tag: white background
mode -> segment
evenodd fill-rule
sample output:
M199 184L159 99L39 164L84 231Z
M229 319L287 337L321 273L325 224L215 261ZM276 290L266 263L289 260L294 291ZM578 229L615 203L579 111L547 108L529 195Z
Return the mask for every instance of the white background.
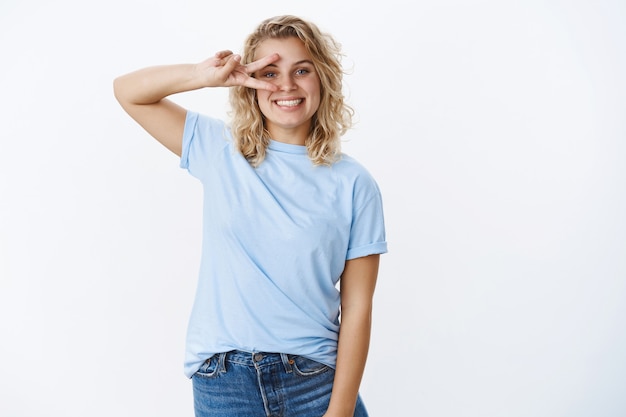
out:
M182 373L184 335L195 286L200 246L201 189L196 180L178 167L178 159L149 137L120 108L112 95L112 80L118 75L149 65L199 61L223 48L239 51L245 37L262 18L291 12L314 21L342 42L351 74L345 78L349 101L358 111L358 124L345 138L344 150L364 163L376 177L384 195L390 253L383 256L376 298L372 349L361 390L372 416L477 417L623 417L626 413L626 52L626 5L622 0L578 1L317 1L215 2L195 0L24 1L1 0L0 21L0 417L192 416L191 384ZM216 116L226 116L226 90L204 90L175 97L184 106Z

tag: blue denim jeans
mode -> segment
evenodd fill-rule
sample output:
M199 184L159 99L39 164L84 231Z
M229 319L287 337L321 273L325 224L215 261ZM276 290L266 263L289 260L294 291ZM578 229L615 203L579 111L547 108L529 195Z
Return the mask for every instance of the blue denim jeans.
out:
M334 369L327 366L300 356L277 353L254 353L238 351L233 351L215 355L207 360L193 377L194 407L196 417L322 417L328 406L334 378ZM354 417L368 417L367 412L359 396Z

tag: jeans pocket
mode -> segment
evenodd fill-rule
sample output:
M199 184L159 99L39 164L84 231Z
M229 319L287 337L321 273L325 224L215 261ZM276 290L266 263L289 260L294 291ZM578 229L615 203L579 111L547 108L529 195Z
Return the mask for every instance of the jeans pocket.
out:
M292 366L296 374L303 376L311 376L316 375L333 369L326 365L316 361L300 356L292 356L291 359L293 361Z
M209 358L205 361L194 375L195 376L206 378L213 378L217 376L219 372L220 360L219 362L220 354L215 354Z

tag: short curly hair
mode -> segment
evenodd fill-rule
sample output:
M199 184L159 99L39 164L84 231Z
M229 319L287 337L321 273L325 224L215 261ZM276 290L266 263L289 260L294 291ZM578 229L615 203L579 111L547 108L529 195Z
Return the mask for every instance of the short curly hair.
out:
M328 34L323 32L314 24L292 15L284 15L266 19L250 34L245 42L241 60L244 65L253 61L258 45L268 39L281 39L295 37L301 40L312 59L314 67L320 78L321 89L320 93L321 97L319 108L313 117L309 134L305 142L309 158L316 165L330 165L339 159L341 152L341 136L352 127L353 109L345 103L342 80L344 73L341 64L341 45ZM231 129L237 148L253 166L257 166L264 160L269 142L269 134L265 126L265 119L256 100L256 89L236 85L230 89L230 103Z

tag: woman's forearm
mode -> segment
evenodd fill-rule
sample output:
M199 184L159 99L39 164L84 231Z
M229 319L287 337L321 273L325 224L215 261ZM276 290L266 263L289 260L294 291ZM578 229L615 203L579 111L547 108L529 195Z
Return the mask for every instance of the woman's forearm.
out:
M199 75L195 64L177 64L171 65L157 66L145 68L120 76L114 80L114 88L115 96L122 105L126 104L135 105L153 104L170 95L186 91L195 90L204 87L202 79Z
M371 308L348 312L342 312L342 319L338 345L338 351L335 378L330 402L326 417L353 417L354 410L368 354L371 330Z
M337 360L335 377L329 406L325 417L352 417L353 415L366 362L370 343L373 297L377 278L379 262L379 255L371 255L347 261L341 280L341 321L339 335Z

